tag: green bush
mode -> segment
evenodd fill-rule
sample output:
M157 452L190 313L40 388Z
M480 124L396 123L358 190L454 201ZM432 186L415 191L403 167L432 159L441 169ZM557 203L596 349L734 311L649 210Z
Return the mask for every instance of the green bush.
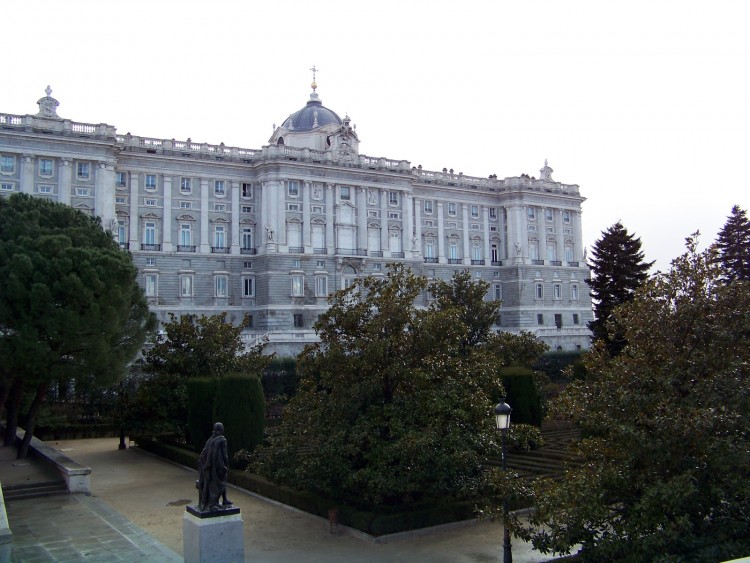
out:
M252 452L263 440L265 414L265 404L262 386L258 377L234 374L218 379L215 403L215 419L223 423L229 450L229 457L233 460L235 453L243 449Z
M296 368L297 360L293 357L283 357L281 358L274 358L265 369L263 373L262 380L263 389L266 397L269 401L280 398L287 400L294 396L296 392L298 384L298 376Z
M528 424L540 427L543 414L541 400L534 381L533 371L527 368L515 367L501 368L502 382L507 394L506 401L512 408L512 424Z
M522 424L511 424L508 437L510 446L515 449L522 450L532 450L536 449L544 444L543 436L540 429L536 426L520 423Z
M188 419L187 424L190 442L199 451L211 435L214 422L214 405L217 388L217 378L207 377L205 378L191 378L186 381Z

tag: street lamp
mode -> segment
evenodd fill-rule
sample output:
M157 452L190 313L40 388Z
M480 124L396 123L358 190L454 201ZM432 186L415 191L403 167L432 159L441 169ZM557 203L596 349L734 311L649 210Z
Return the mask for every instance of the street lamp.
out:
M497 429L501 432L501 440L502 468L503 472L507 472L506 457L506 439L509 428L512 409L503 398L496 406L494 410ZM505 494L503 509L504 519L503 525L504 527L504 537L503 546L504 554L503 563L512 563L512 556L510 536L508 525L508 516L509 510L507 493Z

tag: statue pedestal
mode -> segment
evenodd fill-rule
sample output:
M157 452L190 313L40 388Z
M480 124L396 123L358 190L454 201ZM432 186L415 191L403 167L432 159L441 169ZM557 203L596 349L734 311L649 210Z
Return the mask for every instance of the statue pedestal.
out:
M185 563L242 563L244 559L243 523L239 508L232 508L224 510L202 512L192 506L187 506L183 519L183 554Z

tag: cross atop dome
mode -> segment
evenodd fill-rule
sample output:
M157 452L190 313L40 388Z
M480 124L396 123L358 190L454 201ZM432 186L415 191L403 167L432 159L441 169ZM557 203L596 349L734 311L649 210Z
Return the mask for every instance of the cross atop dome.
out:
M319 72L319 68L318 70L314 64L310 69L313 73L313 81L311 85L311 87L313 91L310 96L311 101L312 100L316 100L318 99L318 95L316 91L317 87L316 78L316 73Z

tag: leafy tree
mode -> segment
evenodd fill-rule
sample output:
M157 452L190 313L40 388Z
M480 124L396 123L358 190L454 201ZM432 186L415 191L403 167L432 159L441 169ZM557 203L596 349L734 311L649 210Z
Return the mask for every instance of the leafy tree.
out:
M648 272L654 262L645 263L640 238L630 235L619 221L602 233L602 237L596 242L592 250L593 259L591 263L592 277L586 280L590 287L594 305L595 320L591 321L588 326L593 335L593 340L601 340L612 356L617 355L625 345L621 328L609 324L610 318L616 307L631 300L635 292L648 278Z
M6 446L14 442L21 398L25 390L33 391L33 399L25 418L26 433L19 450L19 457L25 457L36 422L36 416L53 381L93 379L98 384L110 384L123 376L127 365L139 350L154 322L136 279L137 271L131 259L102 227L99 219L90 217L67 206L22 194L0 199L0 308L0 364L7 409Z
M747 217L746 211L735 204L725 224L719 232L716 243L718 251L718 258L724 271L724 279L729 282L739 280L750 281L750 221Z
M371 502L397 504L413 502L426 494L460 494L472 491L480 481L485 450L494 438L489 415L491 396L501 392L494 365L482 354L464 354L463 347L471 334L460 308L445 305L424 310L414 306L414 299L424 291L428 283L401 265L390 265L387 277L359 278L352 287L335 293L330 299L330 307L315 325L321 341L304 349L298 364L301 375L300 388L285 410L282 426L272 438L271 446L257 450L253 468L281 482L335 496L361 498Z
M179 318L170 314L170 321L164 325L165 335L159 335L154 346L145 353L143 369L146 375L140 383L136 398L132 405L128 419L131 430L141 433L152 434L164 432L173 432L180 436L184 436L188 418L186 380L193 377L221 377L231 374L260 377L273 356L263 355L265 341L247 351L241 339L242 327L226 323L226 312L208 317L185 315Z
M718 561L743 556L750 552L750 373L750 294L744 284L725 284L713 248L698 254L695 236L688 239L688 252L672 262L671 272L657 274L638 291L634 299L613 312L627 343L621 354L612 359L601 342L585 358L588 376L571 384L552 407L558 415L567 414L582 427L585 437L576 449L585 463L568 469L562 482L539 482L528 491L535 508L528 526L516 520L516 531L544 552L563 552L581 543L585 561Z

